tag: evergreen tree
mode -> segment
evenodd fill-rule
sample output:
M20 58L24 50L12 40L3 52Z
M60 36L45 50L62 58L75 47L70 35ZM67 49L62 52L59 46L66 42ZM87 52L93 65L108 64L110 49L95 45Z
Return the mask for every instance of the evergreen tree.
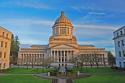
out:
M111 52L109 50L108 55L108 62L110 66L116 65L115 64L115 58Z
M11 57L10 62L12 64L17 64L18 54L19 49L19 45L20 45L18 36L13 37L15 36L13 34L12 36L11 40L12 38L11 43L10 56L11 56L10 59Z

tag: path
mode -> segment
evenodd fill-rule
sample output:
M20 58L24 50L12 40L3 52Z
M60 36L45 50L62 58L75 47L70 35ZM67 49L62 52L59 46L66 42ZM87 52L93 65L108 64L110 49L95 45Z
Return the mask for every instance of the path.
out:
M64 79L58 78L60 79L53 79L51 83L73 83L72 80L73 79Z
M66 72L66 68L63 66L61 66L58 71L61 72Z

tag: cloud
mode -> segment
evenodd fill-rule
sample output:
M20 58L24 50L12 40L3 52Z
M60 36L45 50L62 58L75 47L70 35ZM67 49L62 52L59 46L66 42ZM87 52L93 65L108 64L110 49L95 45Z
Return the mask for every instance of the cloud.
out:
M51 7L45 3L42 3L44 2L33 0L35 1L31 0L15 0L11 1L8 1L1 3L0 7L25 7L30 8L43 9L52 9L52 7Z
M114 46L113 39L112 41L113 35L113 31L120 26L111 25L107 25L93 24L95 25L91 24L75 24L75 34L77 37L78 43L80 44L87 45L85 44L90 45L95 45L96 47L103 48L107 48L105 49L111 51L115 56Z
M91 24L77 24L73 27L75 27L75 31L74 29L75 34L78 38L78 40L84 40L82 41L87 40L91 40L89 41L96 40L108 40L106 39L111 40L112 40L113 36L113 31L115 31L117 27L118 29L119 26L110 25L106 25L94 24L95 25Z
M90 12L87 14L92 15L106 15L106 13L102 12Z
M83 12L83 10L94 11L101 11L116 12L120 12L125 13L125 9L124 11L125 7L125 3L124 5L125 1L125 0L101 0L97 2L96 0L91 0L93 1L87 0L83 0L78 2L82 2L78 4L76 4L70 7L80 12Z
M25 25L24 26L28 25L32 25L36 24L37 25L50 26L54 23L53 22L52 20L42 19L34 19L28 18L24 18L20 19L22 18L18 19L19 18L13 19L14 18L10 19L5 19L7 18L3 19L0 19L2 21L0 23L3 24L11 24L20 26L23 25L21 26Z
M119 26L114 26L106 25L94 24L74 24L74 27L86 29L93 29L98 30L96 29L101 30L107 30L114 31L116 28L117 27Z

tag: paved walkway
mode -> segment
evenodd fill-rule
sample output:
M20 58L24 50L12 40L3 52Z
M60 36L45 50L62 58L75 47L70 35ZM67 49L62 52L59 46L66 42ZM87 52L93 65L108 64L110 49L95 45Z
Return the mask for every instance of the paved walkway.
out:
M71 79L64 79L58 78L60 79L53 79L51 83L73 83Z
M64 67L60 67L58 71L61 72L66 72L66 68Z
M58 78L57 83L66 83L66 79L59 79Z

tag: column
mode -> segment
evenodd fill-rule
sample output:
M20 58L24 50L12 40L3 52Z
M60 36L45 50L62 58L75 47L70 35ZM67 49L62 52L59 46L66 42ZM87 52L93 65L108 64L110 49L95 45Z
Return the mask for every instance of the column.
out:
M56 49L55 56L55 60L57 63L57 51Z
M55 62L57 62L57 51L55 51Z
M70 53L73 59L73 51L70 51Z
M58 50L57 51L57 55L56 53L57 61L58 63L59 61Z
M55 51L53 51L53 62L55 62Z
M62 51L60 51L60 58L61 56L60 60L61 58L61 64L62 62Z
M70 55L69 55L68 51L66 51L67 59L68 62L69 60Z
M67 51L65 51L65 58L66 60L65 61L67 62Z
M52 61L54 58L54 51L52 51Z
M60 63L60 51L58 51L58 55L59 61Z
M50 59L52 55L52 49L50 52Z
M65 50L64 52L64 64L65 62Z

